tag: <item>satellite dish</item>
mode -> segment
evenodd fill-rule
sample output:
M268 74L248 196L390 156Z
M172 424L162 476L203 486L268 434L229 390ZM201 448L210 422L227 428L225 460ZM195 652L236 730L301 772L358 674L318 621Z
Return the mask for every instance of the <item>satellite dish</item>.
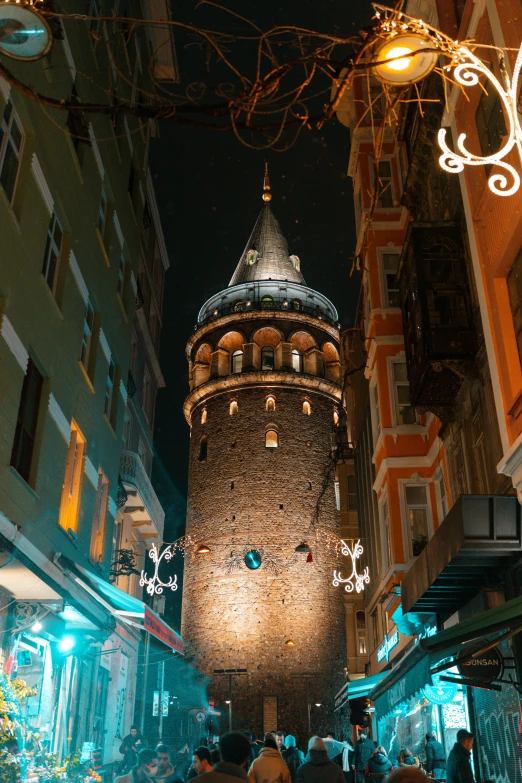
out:
M36 60L44 56L50 50L52 43L52 35L51 30L46 20L30 7L6 2L0 2L0 54L22 61L29 61Z

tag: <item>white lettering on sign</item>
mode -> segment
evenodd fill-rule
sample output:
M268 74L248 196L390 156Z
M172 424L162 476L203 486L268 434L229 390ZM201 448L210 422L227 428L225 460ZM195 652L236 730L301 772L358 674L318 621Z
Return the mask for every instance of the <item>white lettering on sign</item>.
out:
M399 642L399 633L397 630L390 636L385 636L384 640L380 647L377 650L377 661L380 662L385 659L388 661L390 652Z

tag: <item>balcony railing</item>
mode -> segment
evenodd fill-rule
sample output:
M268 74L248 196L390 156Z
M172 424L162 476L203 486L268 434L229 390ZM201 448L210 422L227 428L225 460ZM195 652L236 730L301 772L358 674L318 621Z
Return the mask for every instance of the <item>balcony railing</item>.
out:
M165 513L160 503L146 471L138 454L131 451L123 451L120 460L120 473L122 481L135 487L139 494L145 506L151 520L158 534L160 541L163 537Z
M269 312L275 310L296 313L303 313L325 321L327 323L336 326L337 324L323 308L318 305L313 305L297 300L289 298L281 298L271 297L270 302L266 296L258 298L253 298L222 305L217 304L204 315L199 322L199 327L220 317L232 314L256 311L262 311Z

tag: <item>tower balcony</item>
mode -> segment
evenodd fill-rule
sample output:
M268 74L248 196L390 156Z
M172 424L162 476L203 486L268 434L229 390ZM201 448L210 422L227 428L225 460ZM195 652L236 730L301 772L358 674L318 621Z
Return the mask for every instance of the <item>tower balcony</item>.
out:
M131 451L123 451L120 458L120 475L127 494L127 500L122 512L130 515L132 519L132 526L138 529L140 538L145 541L151 539L157 539L162 540L164 528L165 513L158 498L148 475L138 454Z

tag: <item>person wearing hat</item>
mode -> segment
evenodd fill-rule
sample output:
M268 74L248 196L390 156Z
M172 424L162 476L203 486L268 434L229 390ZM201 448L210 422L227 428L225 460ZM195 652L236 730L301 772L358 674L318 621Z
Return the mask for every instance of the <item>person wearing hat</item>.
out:
M291 775L292 783L295 783L297 770L305 760L302 751L297 746L295 736L288 734L285 739L285 747L282 752L282 756L289 769Z
M257 759L255 759L249 769L248 776L250 783L292 783L290 772L278 749L277 743L274 735L270 733L266 733L264 739L264 744Z
M299 767L296 774L295 783L344 783L344 777L342 769L328 758L327 748L324 741L319 736L313 736L310 740L308 746L308 753L305 759L305 763Z
M457 732L456 739L456 743L450 752L447 760L446 773L447 783L474 783L474 779L471 764L471 752L473 745L474 735L465 729L461 729Z

